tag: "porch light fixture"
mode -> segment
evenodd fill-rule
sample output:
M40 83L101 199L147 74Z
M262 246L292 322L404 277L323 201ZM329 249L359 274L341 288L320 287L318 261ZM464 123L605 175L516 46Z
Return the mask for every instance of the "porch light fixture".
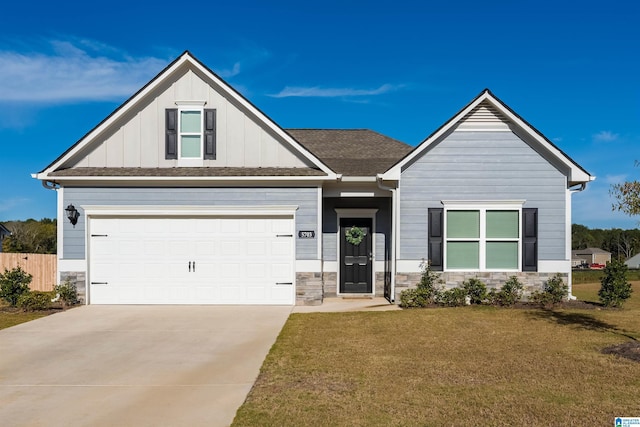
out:
M71 223L74 227L77 223L79 217L79 213L78 211L73 204L69 204L65 210L67 213L67 217Z

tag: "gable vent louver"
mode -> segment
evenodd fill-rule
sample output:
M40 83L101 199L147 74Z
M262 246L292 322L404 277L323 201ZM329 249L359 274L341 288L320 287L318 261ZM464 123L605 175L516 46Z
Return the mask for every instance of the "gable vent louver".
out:
M498 130L500 131L509 130L509 120L492 105L486 102L483 102L462 118L457 130L473 131L474 130Z

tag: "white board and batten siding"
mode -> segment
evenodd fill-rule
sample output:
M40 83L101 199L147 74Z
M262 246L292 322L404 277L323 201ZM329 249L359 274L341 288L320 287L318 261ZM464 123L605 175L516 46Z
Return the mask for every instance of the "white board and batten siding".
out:
M311 165L263 124L247 111L223 96L204 77L190 69L185 69L167 85L160 87L160 91L148 103L131 106L131 111L120 119L121 123L109 127L92 145L92 150L75 163L65 165L65 167L141 167L145 168L166 167L176 167L179 161L165 159L165 108L176 108L176 101L205 101L205 109L216 109L216 160L203 160L203 166L214 167L306 167Z

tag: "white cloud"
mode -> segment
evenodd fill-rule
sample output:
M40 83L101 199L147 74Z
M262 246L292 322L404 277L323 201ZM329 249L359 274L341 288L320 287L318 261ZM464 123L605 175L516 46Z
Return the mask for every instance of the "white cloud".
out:
M114 100L129 96L134 93L168 64L168 60L150 57L135 58L106 45L90 40L80 40L68 41L50 40L51 53L21 53L13 51L0 51L0 81L6 82L0 86L0 102L58 102Z
M561 137L556 137L552 139L553 142L558 143L562 142L563 140L563 138Z
M379 95L394 91L400 88L400 86L385 84L377 88L373 89L339 88L304 87L290 87L288 86L278 93L269 96L277 98L292 97L354 97Z
M593 135L593 140L596 142L612 142L618 139L619 135L619 134L611 132L612 131L601 131L596 134Z
M233 77L239 74L241 69L241 66L240 62L235 62L232 68L233 69L226 69L218 71L219 75L224 78L228 78Z

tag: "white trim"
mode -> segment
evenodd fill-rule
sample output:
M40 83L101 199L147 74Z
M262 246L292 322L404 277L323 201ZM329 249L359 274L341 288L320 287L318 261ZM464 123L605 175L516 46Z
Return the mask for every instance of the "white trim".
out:
M298 206L294 205L268 206L178 206L156 205L124 205L120 206L112 205L83 205L84 214L86 219L91 216L101 216L105 215L122 216L261 216L265 215L284 216L294 216Z
M336 286L336 293L338 296L347 295L368 295L375 296L376 282L376 264L375 266L376 255L375 251L376 247L376 215L378 209L339 208L338 208L334 209L337 214L336 252L337 254L336 267L336 275L337 279ZM372 289L371 293L360 293L356 294L340 292L340 270L339 266L342 261L340 246L340 222L342 218L362 218L371 219L372 223L371 238L372 236L371 261L371 273Z
M317 256L318 260L322 260L323 256L323 202L323 188L320 186L318 186L317 203L317 230L316 234L317 244Z
M64 209L64 188L61 186L55 190L57 194L57 216L58 220L57 229L57 257L60 261L64 256L64 229L64 221L67 220Z
M320 273L322 270L322 264L320 260L295 260L295 272L305 272Z
M512 132L511 129L507 128L500 128L496 127L492 128L461 128L459 127L454 130L457 132Z
M448 200L442 200L441 202L446 208L450 206L456 209L475 209L479 208L494 209L498 210L503 209L511 210L515 207L522 207L526 201L524 200Z
M207 103L207 101L205 100L175 100L175 105L182 108L183 107L198 107L202 110ZM184 108L187 109L191 109L189 108Z
M375 192L357 192L347 191L344 191L340 192L340 197L349 197L353 198L364 197L368 197L370 198L375 197Z
M338 266L338 262L336 261L323 261L323 271L326 272L337 272Z
M425 260L397 260L397 270L398 274L409 273L421 273L422 271L421 267Z
M43 180L54 181L57 183L63 183L69 181L81 181L89 183L109 181L133 183L137 181L158 181L162 182L171 181L179 182L190 181L205 181L203 182L218 181L228 183L228 181L251 181L259 183L265 181L320 181L335 180L330 176L257 176L253 175L249 176L58 176L50 177L44 174L37 174L36 179Z
M571 273L571 260L538 260L538 273Z
M49 173L58 169L66 162L83 151L86 146L90 144L115 123L128 114L130 110L148 97L183 67L194 69L212 83L221 96L231 100L240 106L252 116L265 125L271 131L330 177L335 180L338 176L317 157L305 148L274 122L219 77L194 58L189 52L185 52L136 94L122 105L102 123L80 140L65 154L60 157L36 177L41 180L51 180Z

